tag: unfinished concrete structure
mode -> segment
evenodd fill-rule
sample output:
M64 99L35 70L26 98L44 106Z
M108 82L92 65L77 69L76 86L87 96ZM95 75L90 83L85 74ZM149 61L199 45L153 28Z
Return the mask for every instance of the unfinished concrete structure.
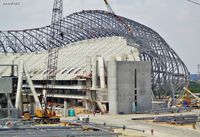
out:
M109 61L108 64L108 94L109 108L109 112L112 114L119 114L117 113L130 114L132 113L149 111L151 110L152 95L151 84L151 67L150 62L134 61Z
M68 103L73 102L74 105L79 102L89 110L94 111L94 109L99 108L103 112L108 112L108 75L109 75L107 70L108 66L108 61L118 60L119 61L136 61L140 61L138 49L134 47L127 45L126 39L119 37L109 37L107 38L100 38L91 40L87 40L67 45L65 48L59 49L57 80L55 86L54 96L55 102L59 103L63 103L63 99L67 99ZM7 64L14 62L15 65L20 66L21 59L26 65L29 72L35 88L39 96L43 93L44 87L45 82L49 82L42 79L46 71L45 65L46 66L45 62L47 57L47 52L44 51L39 53L19 54L1 54L0 62ZM18 86L17 91L13 91L17 95L16 102L20 101L19 94L21 90L26 90L26 94L33 96L29 89L29 87L26 83L24 78L24 84L22 84L22 71L21 67L13 69L16 75L18 70ZM9 68L2 68L0 72L2 76L9 76L10 72ZM18 103L14 105L20 108ZM150 91L152 87L148 87ZM150 76L150 71L149 72L149 78ZM22 89L20 88L22 85Z

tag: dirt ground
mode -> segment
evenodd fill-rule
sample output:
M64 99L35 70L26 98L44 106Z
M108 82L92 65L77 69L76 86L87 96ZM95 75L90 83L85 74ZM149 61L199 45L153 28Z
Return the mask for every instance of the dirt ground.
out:
M145 132L144 133L140 131L117 129L113 130L117 133L121 133L123 134L119 137L200 137L200 128L196 126L195 130L192 125L172 125L165 123L153 123L152 120L131 120L131 118L142 117L156 116L158 115L148 114L141 114L121 115L111 115L107 114L103 115L97 114L95 116L91 115L89 115L91 123L92 122L101 124L105 123L108 124L115 126L121 126L121 128L124 124L127 128L139 129L140 130L145 130ZM198 110L194 110L196 111L181 113L182 115L189 114L200 114L200 111ZM176 115L180 115L180 113L174 114L169 113L171 114L160 114L160 116L167 116ZM152 132L153 129L153 134Z

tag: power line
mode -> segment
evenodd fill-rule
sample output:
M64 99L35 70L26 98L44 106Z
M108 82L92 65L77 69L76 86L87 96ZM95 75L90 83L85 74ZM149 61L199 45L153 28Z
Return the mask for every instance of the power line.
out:
M200 6L200 3L197 2L192 0L187 0L187 1Z

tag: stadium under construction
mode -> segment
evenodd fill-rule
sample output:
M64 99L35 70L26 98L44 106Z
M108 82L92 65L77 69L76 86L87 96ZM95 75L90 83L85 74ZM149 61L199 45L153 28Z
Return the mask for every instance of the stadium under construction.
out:
M44 27L21 30L16 30L0 31L0 88L0 101L1 107L6 107L7 100L10 100L10 106L17 107L17 109L22 109L23 100L20 100L20 95L16 94L22 94L24 98L28 96L30 103L34 103L33 94L30 89L30 84L28 84L24 78L23 66L25 66L25 73L29 74L36 92L38 96L42 95L47 96L47 101L56 104L63 104L65 99L71 105L80 105L84 106L86 110L93 111L98 108L101 112L109 112L114 114L123 113L145 112L152 110L152 101L163 96L170 96L173 98L176 93L180 93L184 87L188 85L188 79L189 73L186 66L177 54L160 35L150 28L137 22L115 14L111 12L96 10L84 10L58 19L50 25ZM48 67L52 67L55 72L56 76L52 87L48 85L49 92L46 85L52 82L51 76L47 80L45 75L49 72ZM56 56L52 59L57 59L53 66L48 66L48 59L51 53L51 49L56 50Z

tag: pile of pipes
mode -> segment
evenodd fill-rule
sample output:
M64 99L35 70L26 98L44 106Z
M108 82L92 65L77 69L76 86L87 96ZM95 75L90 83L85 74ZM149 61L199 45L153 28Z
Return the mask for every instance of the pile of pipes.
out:
M187 124L196 124L197 120L198 120L198 116L194 115L179 115L177 116L165 116L155 117L153 121L154 122L166 122L172 124L182 124L180 125Z

